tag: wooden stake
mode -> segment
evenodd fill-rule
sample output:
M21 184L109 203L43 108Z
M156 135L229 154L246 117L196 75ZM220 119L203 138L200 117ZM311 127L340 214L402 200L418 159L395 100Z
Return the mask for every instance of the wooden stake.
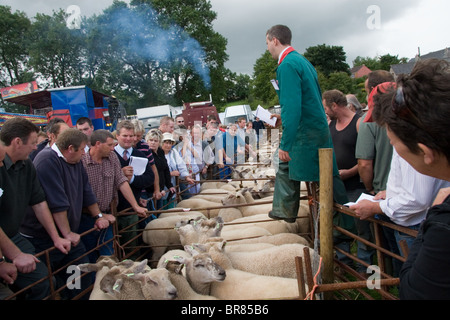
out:
M322 282L325 284L333 283L334 280L333 269L334 264L333 259L333 185L333 149L319 149L319 156L320 180L320 191L319 189L320 200L320 254L323 260Z

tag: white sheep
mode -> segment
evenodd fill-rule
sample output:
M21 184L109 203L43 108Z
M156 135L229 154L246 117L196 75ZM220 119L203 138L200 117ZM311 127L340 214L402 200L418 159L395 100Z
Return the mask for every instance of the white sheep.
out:
M174 260L186 266L186 279L193 289L196 292L203 295L210 295L210 284L217 282L221 282L225 280L227 275L225 270L220 265L214 261L208 253L204 252L200 252L190 245L184 246L184 247L189 256L178 256L174 257Z
M293 243L298 243L306 246L310 246L307 240L301 236L293 233L278 233L280 234L269 235L256 238L236 240L237 241L228 241L228 246L240 244L268 243L275 245L279 245Z
M243 217L240 209L232 207L227 207L229 208L223 208L219 210L218 217L220 217L222 218L224 222L230 222L236 219L241 218Z
M232 264L230 260L223 250L223 243L217 243L213 247L212 245L208 252L214 261L223 267L226 272L226 277L224 281L220 282L214 282L210 283L210 294L222 300L252 300L271 299L298 298L299 294L297 279L269 276L265 276L240 270L233 268ZM200 251L202 245L195 245Z
M96 263L89 263L77 265L82 272L91 272L96 271L96 278L93 289L90 296L90 300L138 300L161 299L173 299L176 295L176 291L172 285L164 277L164 271L156 269L150 269L147 264L147 260L137 262L130 260L125 260L120 262L113 256L100 256Z
M217 298L209 295L205 295L197 293L191 286L185 276L181 275L184 271L184 264L179 263L178 261L173 261L170 260L166 261L164 266L169 272L169 278L171 282L177 290L177 300L218 300Z
M238 240L241 239L252 238L271 235L271 234L267 229L259 227L260 226L247 226L249 227L233 229L235 228L224 228L221 233L221 237L228 241Z
M178 224L175 229L179 236L180 242L183 246L192 244L193 243L202 243L206 242L209 238L214 237L218 237L221 233L223 226L223 219L216 217L218 218L196 220L184 225Z
M215 202L197 198L197 199L193 198L189 198L181 201L175 206L178 208L185 208L193 210L202 212L205 215L209 217L215 217L218 215L221 205L220 203Z
M246 206L247 202L248 203L242 192L243 191L239 191L234 194L229 195L222 200L222 204L228 206L237 205L239 209L242 213L243 218L244 217L252 215L264 213L268 214L269 211L272 210L272 204L262 204L251 206Z
M201 218L205 217L200 213L186 213L182 215L173 215L162 218L154 219L147 224L143 232L142 237L143 242L152 247L151 265L155 266L160 257L165 253L168 248L182 248L179 236L175 228L181 221L187 221L191 219Z
M119 300L174 300L177 296L177 291L169 279L169 273L167 269L162 268L147 270L144 269L148 262L144 259L140 264L129 269L123 270L123 268L117 267L113 267L102 279L100 283L100 288L105 292L115 297Z
M308 248L311 260L314 258L314 250L301 244L285 244L255 251L239 251L241 252L225 250L234 268L245 271L263 275L284 277L297 279L295 256L304 257L304 248ZM306 273L304 275L306 278Z

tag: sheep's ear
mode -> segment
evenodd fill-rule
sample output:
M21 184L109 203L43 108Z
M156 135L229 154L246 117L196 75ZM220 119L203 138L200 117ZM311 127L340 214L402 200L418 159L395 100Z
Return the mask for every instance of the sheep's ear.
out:
M177 262L179 261L168 260L166 259L163 264L163 267L167 269L168 271L173 272L177 274L182 274L182 270L185 265L182 263Z
M224 241L219 242L218 247L221 251L224 251L225 250L226 242L227 244L226 240L222 240Z
M98 271L100 269L98 264L86 263L84 264L79 264L77 267L83 272L88 273L86 272Z
M174 261L178 262L176 263L185 264L187 262L185 257L180 256L176 255L174 256L173 256L171 260L167 260L167 262ZM187 247L187 246L188 245L184 246Z
M122 261L118 264L121 266L125 268L129 268L133 266L134 263L135 262L129 259L127 259Z
M123 283L124 282L120 279L114 280L113 276L109 274L106 274L102 279L100 282L100 289L104 292L114 296L115 292L120 292L121 287Z
M132 273L139 274L137 273L141 273L146 269L148 261L147 259L144 259L136 265L131 269Z
M188 234L189 231L193 230L193 226L190 224L188 224L181 227L177 228L176 229L177 233L180 235L184 235Z
M193 244L191 245L186 245L184 246L184 250L190 254L192 256L198 255L201 251L205 252L207 250L203 251L200 244Z

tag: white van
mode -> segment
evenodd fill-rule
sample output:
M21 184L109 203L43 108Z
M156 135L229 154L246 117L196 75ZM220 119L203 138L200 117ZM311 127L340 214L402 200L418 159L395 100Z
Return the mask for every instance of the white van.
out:
M242 117L246 118L246 122L254 120L254 116L252 111L250 105L237 105L235 106L231 106L226 108L224 112L224 122L222 122L226 125L234 123L236 123L239 118Z

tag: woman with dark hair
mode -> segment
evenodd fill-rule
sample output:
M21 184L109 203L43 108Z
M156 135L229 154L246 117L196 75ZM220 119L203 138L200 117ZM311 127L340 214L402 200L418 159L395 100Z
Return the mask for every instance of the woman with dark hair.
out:
M404 159L420 173L444 180L450 181L450 131L447 126L450 118L450 63L439 59L429 59L417 62L411 74L400 77L397 82L397 87L391 94L379 95L377 106L374 110L373 116L379 125L385 125L392 145L398 153ZM407 259L400 273L400 299L450 299L450 202L450 189L442 189L421 226L418 235L411 248Z

